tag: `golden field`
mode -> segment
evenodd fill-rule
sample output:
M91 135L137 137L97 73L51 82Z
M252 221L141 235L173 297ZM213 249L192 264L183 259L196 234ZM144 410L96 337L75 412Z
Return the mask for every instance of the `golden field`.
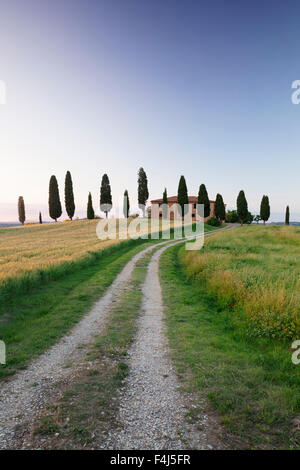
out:
M30 224L18 227L4 228L0 228L0 283L6 279L11 278L16 278L27 272L32 272L38 269L44 270L52 266L84 257L87 253L96 252L114 244L120 243L120 239L101 241L97 236L96 229L99 219L93 220L78 220L44 224ZM145 225L142 229L136 228L141 233L148 233L148 222L143 219L136 219L135 223L139 223L143 220ZM171 227L175 226L172 220ZM120 234L124 232L120 229ZM161 221L159 225L161 230ZM133 221L130 217L128 220Z
M237 227L229 232L217 234L206 241L204 249L200 253L188 252L183 253L183 259L187 273L190 277L205 283L208 292L217 298L220 307L232 309L237 314L243 312L242 318L246 321L248 333L252 335L274 337L300 337L300 227L286 226L251 226Z
M82 257L89 252L98 251L106 247L118 242L118 240L110 240L102 241L97 238L96 231L96 226L99 220L77 220L70 222L61 222L38 225L32 225L0 229L0 282L7 278L18 277L26 272L38 269L44 269L57 264L67 261L72 261Z

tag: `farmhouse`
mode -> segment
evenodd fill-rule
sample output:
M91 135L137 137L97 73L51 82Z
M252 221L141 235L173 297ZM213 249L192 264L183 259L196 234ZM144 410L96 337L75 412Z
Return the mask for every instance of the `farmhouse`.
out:
M167 216L171 219L180 219L181 217L180 213L177 207L177 196L172 196L167 198L168 202L168 212ZM151 205L150 209L151 217L156 218L162 218L162 210L163 198L159 199L151 200ZM198 200L198 196L188 196L189 206L189 211L193 219L196 219L197 212L196 207ZM206 221L214 216L215 205L215 201L210 201L210 215L204 219Z

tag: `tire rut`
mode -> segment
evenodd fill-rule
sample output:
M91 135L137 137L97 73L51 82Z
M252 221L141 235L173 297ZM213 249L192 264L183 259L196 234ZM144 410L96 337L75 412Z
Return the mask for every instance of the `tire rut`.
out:
M166 337L166 327L163 320L163 305L159 274L159 260L162 253L169 247L182 242L181 240L158 249L151 258L143 288L143 296L142 313L138 321L138 331L136 339L129 352L129 361L130 373L120 393L120 406L118 419L120 427L111 433L106 443L107 448L123 450L143 450L148 449L153 450L166 449L170 450L183 449L211 449L220 446L211 443L208 418L203 411L196 426L187 422L186 416L189 410L187 406L186 399L180 391L175 369L170 358L170 353Z

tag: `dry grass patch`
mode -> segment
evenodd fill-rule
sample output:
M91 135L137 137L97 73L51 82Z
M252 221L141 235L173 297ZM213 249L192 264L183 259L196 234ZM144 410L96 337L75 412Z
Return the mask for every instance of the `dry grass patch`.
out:
M96 227L98 220L83 220L67 223L58 223L26 226L0 229L0 282L8 278L14 278L22 275L27 272L39 269L46 269L52 266L65 262L73 261L84 256L89 252L95 252L114 244L119 241L114 240L100 241L96 235Z
M300 266L300 230L296 227L265 226L253 226L240 228L229 233L219 233L212 238L208 239L203 250L196 254L187 252L182 255L188 277L204 282L209 292L216 297L221 307L231 307L237 316L240 311L244 312L248 330L248 334L262 336L287 338L298 338L300 334L300 318L299 313L300 293L299 288Z

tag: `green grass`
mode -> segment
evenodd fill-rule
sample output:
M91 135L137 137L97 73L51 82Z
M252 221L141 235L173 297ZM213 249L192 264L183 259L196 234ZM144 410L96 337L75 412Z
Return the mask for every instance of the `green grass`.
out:
M77 260L65 262L42 269L27 272L20 276L6 280L0 284L0 339L6 343L7 363L0 366L0 381L20 369L25 368L30 361L45 351L59 340L89 310L95 301L99 299L125 265L134 255L149 243L156 243L162 240L129 240L108 247L96 252L91 252ZM206 230L212 229L206 225Z
M136 253L144 248L146 242L137 240L129 243L126 242L103 250L97 254L92 254L86 259L79 262L72 262L66 271L64 266L54 268L56 275L47 277L47 282L34 284L28 292L24 293L24 285L19 292L15 289L15 295L9 297L8 301L1 305L0 326L0 339L6 343L7 361L5 366L0 366L0 380L25 367L28 362L42 353L58 341L89 310L95 301L99 299L125 265Z
M81 270L93 265L104 257L121 249L135 246L140 243L151 242L158 242L154 238L150 240L126 240L119 242L107 240L113 244L106 246L104 241L97 250L93 243L96 239L94 231L89 230L89 221L76 221L72 224L48 224L40 226L27 227L23 235L22 227L15 229L3 229L5 236L1 243L10 243L9 261L16 266L16 274L12 276L7 275L11 272L3 267L8 263L5 257L5 251L0 251L2 270L6 276L0 279L0 306L10 304L11 300L25 294L30 294L32 290L53 281L58 281L71 273ZM47 235L52 232L52 239L43 239L44 246L35 252L34 249L41 240L43 231ZM23 258L32 258L37 259L36 264L32 264L31 270L26 264ZM78 239L85 242L84 249L76 245ZM26 251L27 245L33 245L30 255ZM61 252L61 246L71 259L65 260L66 254ZM174 228L170 229L170 238L174 237ZM162 238L162 231L152 235ZM205 230L213 230L211 226L205 225ZM39 261L42 256L48 261ZM0 307L0 317L4 310ZM80 231L80 237L77 233L76 229Z
M147 266L151 255L150 253L137 262L129 287L115 306L111 313L107 327L103 334L97 336L87 351L86 360L88 367L81 370L72 384L66 388L61 399L56 404L52 405L35 425L34 435L40 445L41 436L47 436L46 442L42 444L43 448L59 449L86 448L93 447L97 439L97 448L101 447L101 440L110 429L118 424L116 420L118 405L116 398L119 389L128 373L127 354L136 332L136 320L140 311L142 295L141 288L146 274ZM59 436L52 437L58 432Z
M247 335L291 340L300 338L300 317L299 313L300 295L300 231L297 227L275 226L246 226L227 233L222 232L215 236L208 239L204 248L197 253L186 254L183 258L188 276L192 279L197 279L205 284L208 291L217 299L220 306L232 309L232 320L240 323L239 328L243 326Z
M226 445L232 448L257 449L300 448L300 437L291 421L300 414L300 367L291 362L290 344L282 341L248 336L232 321L232 310L227 306L220 306L215 296L211 295L201 278L195 279L188 277L182 262L184 255L183 248L179 245L169 248L161 257L161 276L170 344L179 374L183 376L186 388L198 394L200 401L204 399L208 404L208 410L216 410L224 427L223 439ZM213 245L217 245L219 234L214 237ZM231 232L222 235L223 239L231 237Z
M109 255L122 251L126 248L127 250L147 241L145 240L128 240L110 246L97 251L89 251L83 256L77 259L70 261L65 261L39 269L33 269L19 276L8 278L0 283L0 298L1 306L9 305L23 295L30 294L34 288L38 288L53 281L58 281L75 272L81 271L94 265L104 257L105 258ZM3 313L3 308L1 308L0 315Z

